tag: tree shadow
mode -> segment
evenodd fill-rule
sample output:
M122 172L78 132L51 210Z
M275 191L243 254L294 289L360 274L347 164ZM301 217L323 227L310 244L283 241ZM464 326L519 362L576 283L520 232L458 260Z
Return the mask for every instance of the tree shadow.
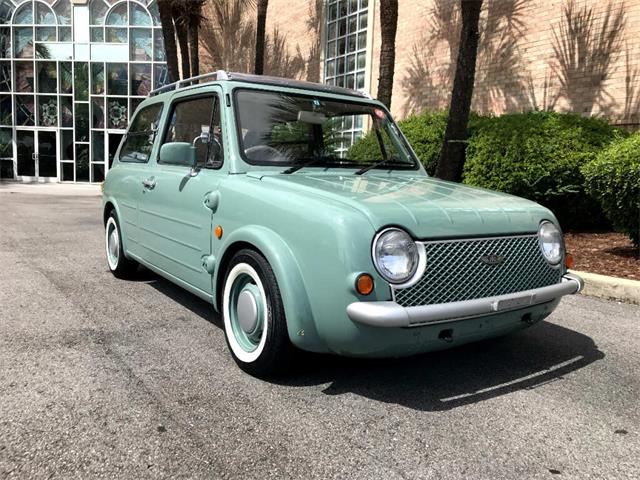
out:
M616 101L605 91L605 83L615 71L614 64L622 49L622 39L626 22L626 18L623 3L609 2L603 15L595 15L592 7L585 6L577 7L575 0L569 0L563 5L562 12L563 21L553 29L553 70L559 82L559 95L566 99L572 111L584 114L590 114L596 105L604 115L610 115Z
M287 78L300 78L306 70L306 62L303 56L299 45L296 46L294 54L291 54L288 47L286 35L282 35L278 28L274 28L271 35L267 34L265 44L265 74Z
M309 5L308 17L306 23L307 30L313 39L306 62L306 80L313 82L320 82L322 77L320 69L321 63L321 53L322 47L321 43L322 37L321 33L324 17L324 0L317 0Z
M202 62L208 70L224 69L230 71L253 73L254 64L256 28L254 3L246 0L210 0L204 7L203 16L209 20L201 23L201 45L204 51ZM320 32L322 17L322 0L316 0L315 6L309 6L309 17L307 21L307 30L316 38L307 59L303 55L299 44L296 44L292 54L287 38L278 28L274 28L265 38L265 74L290 78L312 77L319 82L320 54Z
M637 125L640 121L640 70L637 66L633 66L633 57L627 42L625 56L625 66L626 70L625 81L625 101L623 115L623 122L628 125Z
M443 411L505 395L521 390L533 389L553 381L561 381L567 375L605 357L589 336L549 322L542 322L526 330L504 337L471 344L449 350L400 359L358 359L301 352L289 376L273 380L276 384L293 387L304 387L328 384L322 392L327 395L355 394L377 401L400 405L420 411ZM212 305L146 269L141 269L140 278L146 280L150 286L186 308L196 315L219 328L223 328L222 318L213 311Z
M224 69L232 71L247 72L253 71L253 63L255 54L255 22L251 20L254 16L247 12L247 8L254 8L249 2L241 0L210 0L203 9L203 16L209 20L202 22L200 38L204 54L202 60L211 70Z
M485 7L487 12L481 19L476 76L476 89L473 100L473 109L481 113L492 112L500 108L505 110L531 108L531 99L528 93L530 80L522 61L518 43L523 34L527 0L488 0ZM429 16L428 34L413 45L410 62L401 81L401 86L407 100L402 114L418 113L424 108L445 108L449 102L457 58L461 17L458 3L445 0L435 0ZM447 50L448 61L443 65L433 53Z

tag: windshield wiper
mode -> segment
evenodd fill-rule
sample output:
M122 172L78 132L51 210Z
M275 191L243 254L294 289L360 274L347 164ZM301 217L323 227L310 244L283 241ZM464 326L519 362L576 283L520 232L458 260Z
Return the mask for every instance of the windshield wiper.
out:
M387 165L392 166L392 165L399 166L397 165L404 166L405 162L401 162L394 158L389 159L385 159L381 161L368 165L355 172L356 175L361 175L369 171L369 170L377 168L381 166Z
M323 157L314 157L309 159L298 164L292 166L286 169L282 172L280 173L285 174L290 174L295 172L305 167L310 166L319 162L323 160Z

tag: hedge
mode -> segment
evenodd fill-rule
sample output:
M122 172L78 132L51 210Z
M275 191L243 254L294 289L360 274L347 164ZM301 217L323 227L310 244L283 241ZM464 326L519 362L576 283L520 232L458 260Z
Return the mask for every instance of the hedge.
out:
M466 164L464 170L464 182L468 184L501 191L531 199L551 209L556 215L564 228L589 228L606 226L607 222L598 203L585 192L581 167L593 160L602 148L623 135L620 131L603 120L553 112L532 112L481 118L468 143Z
M583 166L582 170L585 180L586 190L599 201L605 213L616 229L629 235L636 246L640 247L640 131L629 137L615 142L601 152L596 159Z

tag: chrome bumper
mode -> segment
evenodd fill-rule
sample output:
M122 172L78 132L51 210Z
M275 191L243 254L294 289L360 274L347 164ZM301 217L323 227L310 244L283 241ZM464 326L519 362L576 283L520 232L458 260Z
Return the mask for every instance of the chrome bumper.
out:
M354 302L347 306L347 315L352 321L376 327L406 327L447 322L526 308L531 306L548 302L565 295L578 293L583 289L584 281L579 276L572 274L565 274L560 283L540 288L509 294L485 298L439 304L407 307L403 307L392 301Z

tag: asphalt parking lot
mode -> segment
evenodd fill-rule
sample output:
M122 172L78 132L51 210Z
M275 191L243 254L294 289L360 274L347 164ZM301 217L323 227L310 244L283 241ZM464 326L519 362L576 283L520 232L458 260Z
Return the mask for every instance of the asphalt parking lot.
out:
M383 479L458 478L640 478L640 307L580 297L566 298L549 320L517 334L449 351L402 360L360 361L323 356L305 356L298 372L273 384L249 377L237 368L227 352L220 321L208 304L149 272L142 272L136 282L116 280L108 271L104 257L99 197L69 197L0 192L0 478L378 478Z

